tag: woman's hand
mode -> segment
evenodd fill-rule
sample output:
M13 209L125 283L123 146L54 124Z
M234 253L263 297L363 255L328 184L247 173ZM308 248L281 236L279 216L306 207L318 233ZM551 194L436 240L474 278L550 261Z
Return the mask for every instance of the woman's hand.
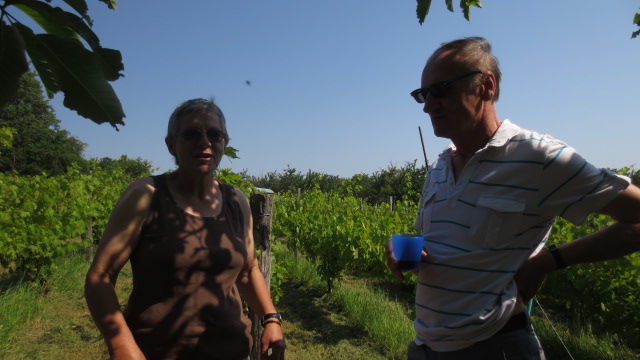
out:
M262 333L261 342L261 359L274 360L279 360L284 353L286 346L283 336L282 332L281 325L274 322L272 323L267 323L264 328ZM269 350L271 351L269 355Z
M110 360L146 360L146 358L137 346L137 345L133 344L133 345L126 348L121 348L117 350L113 350L110 354Z

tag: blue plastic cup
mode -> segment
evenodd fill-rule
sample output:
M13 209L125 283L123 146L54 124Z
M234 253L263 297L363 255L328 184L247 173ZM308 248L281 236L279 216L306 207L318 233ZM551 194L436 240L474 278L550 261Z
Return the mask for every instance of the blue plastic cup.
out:
M424 243L424 238L422 235L402 234L392 234L392 244L394 256L398 262L398 269L401 271L406 271L418 269L422 256L422 251Z

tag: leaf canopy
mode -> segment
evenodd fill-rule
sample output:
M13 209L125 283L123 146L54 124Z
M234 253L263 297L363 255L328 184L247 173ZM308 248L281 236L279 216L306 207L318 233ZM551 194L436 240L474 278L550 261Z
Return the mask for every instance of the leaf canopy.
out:
M8 102L12 95L16 93L19 87L21 75L28 70L28 65L25 53L25 43L15 27L8 25L0 21L0 81L3 85L0 88L0 109Z
M432 0L417 0L417 5L416 12L419 20L419 24L423 24L429 12ZM460 8L462 9L463 15L467 21L470 21L470 9L472 6L482 8L481 0L460 0ZM445 5L449 11L453 12L453 0L445 0ZM632 23L640 27L640 13L636 13ZM635 38L640 36L640 28L639 30L632 32L631 39Z
M92 21L87 14L88 8L85 0L62 0L79 15L49 5L50 0L6 0L2 7L3 15L0 21L0 77L5 85L0 90L0 108L4 106L16 90L21 75L30 69L25 55L28 55L50 98L60 91L64 93L64 106L93 121L98 124L108 123L117 129L117 125L124 125L123 119L125 115L119 100L109 81L114 81L121 77L124 68L120 51L101 47L99 38L91 29ZM46 32L36 34L32 29L16 20L8 11L10 6L23 12ZM115 11L116 5L115 0L99 0Z
M85 1L83 0L64 0L64 2L68 5L79 14L80 14L85 21L91 26L93 22L88 15L88 7Z
M48 33L64 37L77 38L77 34L72 27L68 26L69 20L66 15L68 13L57 7L53 7L46 3L34 0L17 0L14 6L19 9L33 20Z
M417 0L417 15L420 24L423 24L429 11L432 1L433 0ZM470 21L470 7L473 6L480 8L482 7L480 0L461 0L459 6L462 10L464 16L467 21ZM453 6L453 0L445 0L445 4L448 10L452 12L454 11Z
M49 64L61 90L65 93L64 105L69 108L78 112L78 114L99 124L107 122L114 126L124 124L121 119L125 116L121 105L112 87L104 78L101 63L94 54L83 47L80 42L47 34L36 34L37 45Z

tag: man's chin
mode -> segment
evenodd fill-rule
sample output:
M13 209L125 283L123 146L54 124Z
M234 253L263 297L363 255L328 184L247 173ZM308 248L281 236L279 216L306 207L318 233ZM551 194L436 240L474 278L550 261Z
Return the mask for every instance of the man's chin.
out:
M433 130L434 135L438 137L447 137L446 134L447 132L446 119L440 118L431 118L431 122Z
M434 127L434 128L433 132L436 137L445 138L449 138L451 137L447 135L449 134L443 129Z

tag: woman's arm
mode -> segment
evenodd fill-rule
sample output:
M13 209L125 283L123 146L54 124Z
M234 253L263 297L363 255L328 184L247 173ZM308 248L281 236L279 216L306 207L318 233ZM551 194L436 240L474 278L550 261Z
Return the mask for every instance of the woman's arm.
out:
M253 235L253 223L249 203L245 195L237 189L245 221L245 243L247 247L247 259L245 267L237 279L236 283L245 300L254 312L261 318L266 314L278 312L272 302L268 288L263 275L260 270L258 260L255 255L255 251ZM263 359L279 359L286 347L282 332L281 325L273 322L265 325L262 335L261 342L261 353ZM269 349L273 350L271 356L266 355Z
M141 359L145 358L136 343L131 332L126 323L117 298L114 287L119 273L138 243L142 224L147 216L154 190L152 178L144 178L134 182L125 190L112 211L92 264L86 276L85 283L85 296L88 307L95 322L102 334L108 347L111 359Z

